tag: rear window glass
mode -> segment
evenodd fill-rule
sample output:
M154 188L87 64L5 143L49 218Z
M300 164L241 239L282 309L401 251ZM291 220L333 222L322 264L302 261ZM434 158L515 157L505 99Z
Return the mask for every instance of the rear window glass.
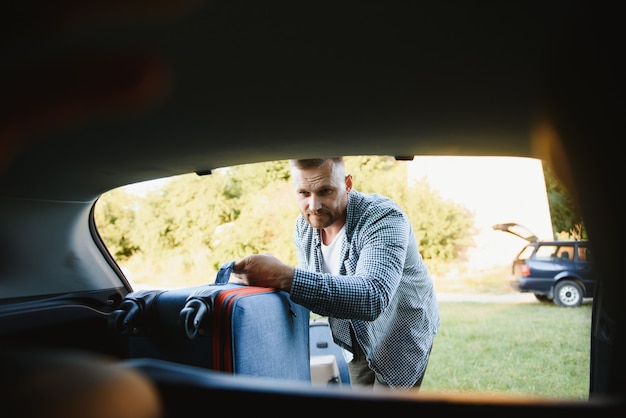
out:
M534 246L530 245L528 246L527 246L519 253L517 258L520 260L525 260L529 258L532 254L534 250Z
M547 261L551 261L555 258L558 253L558 247L555 245L542 245L538 247L535 257L535 259Z

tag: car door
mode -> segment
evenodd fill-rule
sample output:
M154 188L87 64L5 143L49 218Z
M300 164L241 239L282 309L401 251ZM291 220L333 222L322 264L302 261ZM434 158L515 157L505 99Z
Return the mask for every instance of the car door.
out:
M596 279L594 265L591 251L587 242L579 242L576 247L575 256L575 266L577 272L584 282L587 289L588 296L594 295L595 287L595 283Z

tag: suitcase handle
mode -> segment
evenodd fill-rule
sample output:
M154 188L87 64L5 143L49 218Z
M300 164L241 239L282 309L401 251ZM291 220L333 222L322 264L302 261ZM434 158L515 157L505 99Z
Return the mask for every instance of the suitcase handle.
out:
M215 281L216 284L224 284L228 283L231 274L235 263L235 261L231 261L223 264L218 271L217 274Z
M223 264L218 271L215 281L216 284L224 284L228 283L231 274L235 263L235 261L231 261ZM292 305L293 302L289 299L287 301L289 311L293 317L296 317L297 315Z
M209 313L211 309L201 297L204 289L190 296L179 315L179 319L183 326L186 336L190 339L194 339L198 333L201 324L204 319ZM224 284L228 283L235 261L231 261L223 264L218 271L215 281L215 284Z
M148 312L154 300L162 292L159 290L143 290L130 293L127 295L117 310L112 313L108 321L109 327L123 335L128 334L132 328L134 328Z
M179 318L182 323L186 335L190 340L195 338L200 328L201 323L206 315L207 316L210 311L210 309L202 299L193 299L188 301L180 313Z

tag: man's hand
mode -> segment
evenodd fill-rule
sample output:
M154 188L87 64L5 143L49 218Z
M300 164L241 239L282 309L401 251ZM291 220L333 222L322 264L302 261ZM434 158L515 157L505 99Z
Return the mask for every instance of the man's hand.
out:
M245 257L235 262L233 269L233 273L243 284L265 287L270 287L289 292L292 284L295 268L285 264L275 257L269 254L253 254Z

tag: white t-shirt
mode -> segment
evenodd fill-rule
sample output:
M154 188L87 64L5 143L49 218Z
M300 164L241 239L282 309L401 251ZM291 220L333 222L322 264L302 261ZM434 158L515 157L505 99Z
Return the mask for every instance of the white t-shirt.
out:
M340 265L340 256L342 243L344 239L345 235L345 227L344 225L329 245L324 245L322 242L322 250L324 271L331 274L335 275L339 275Z
M345 225L329 245L324 245L322 242L323 267L325 272L335 275L339 275L341 244L345 235ZM349 350L342 349L343 354L346 362L351 362L353 355Z

